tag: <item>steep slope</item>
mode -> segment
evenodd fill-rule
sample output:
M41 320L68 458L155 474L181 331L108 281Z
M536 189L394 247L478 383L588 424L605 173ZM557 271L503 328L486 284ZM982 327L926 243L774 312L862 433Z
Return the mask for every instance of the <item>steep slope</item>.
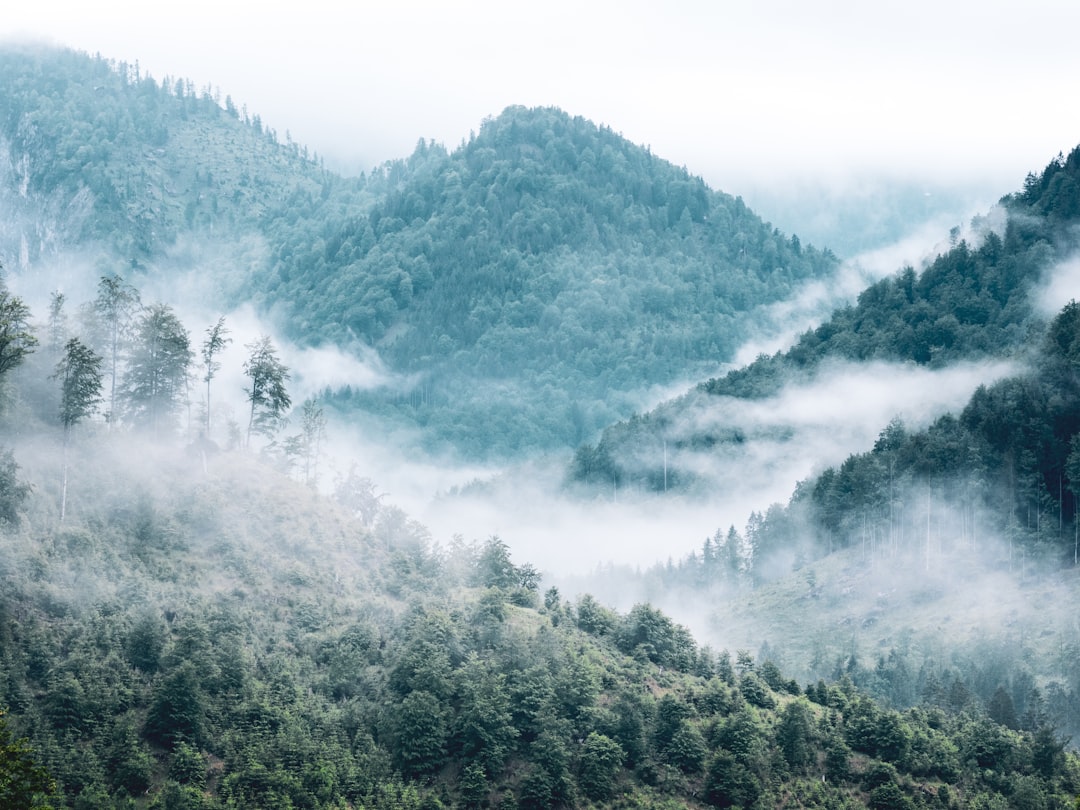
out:
M393 519L370 530L351 515L240 453L203 460L162 447L135 446L106 431L81 437L74 456L81 494L65 523L57 523L56 445L48 436L23 434L15 449L35 490L20 500L18 521L0 527L0 702L11 708L2 723L29 739L32 755L58 782L53 806L395 808L478 806L720 807L785 804L907 807L929 796L961 806L1015 798L1062 802L1080 787L1080 765L1048 724L1018 730L973 713L933 707L902 713L877 706L847 681L799 688L771 662L699 648L685 629L645 603L620 616L587 597L568 603L550 589L540 603L536 571L512 562L501 540L434 548L417 528Z
M268 213L289 201L299 215L315 201L338 191L349 204L359 204L358 183L344 181L325 172L297 144L278 144L277 136L226 99L224 110L209 87L197 90L185 79L156 81L134 67L55 48L7 46L0 50L0 67L6 80L0 88L0 200L4 213L0 234L0 256L9 270L26 272L61 255L97 250L106 267L127 271L157 262L186 233L221 239L265 225Z
M288 303L290 318L339 343L353 337L375 345L395 370L412 375L407 386L388 391L357 392L341 401L408 417L473 454L503 453L529 447L575 443L617 413L627 413L639 392L711 368L731 355L754 307L786 296L801 282L831 271L834 260L772 230L736 199L710 190L699 180L603 128L556 110L511 108L483 125L478 135L450 154L423 143L407 163L397 187L367 215L317 244L296 244L277 262L275 296Z
M285 336L302 345L333 344L379 359L390 382L375 391L347 386L333 400L346 413L359 408L425 430L425 443L481 457L576 444L601 426L632 412L649 388L704 375L729 358L758 306L784 298L800 283L833 271L836 260L776 231L735 198L708 189L702 181L603 128L553 109L509 109L452 152L422 141L410 158L390 163L357 180L338 177L226 98L223 109L212 88L197 90L183 80L156 81L132 67L65 51L6 48L0 55L6 80L0 91L0 259L9 270L33 278L58 257L89 257L93 272L137 273L202 290L224 308L251 301Z
M1018 715L1044 715L1071 734L1080 729L1080 689L1073 655L1080 641L1071 607L1076 600L1080 527L1077 510L1080 469L1080 305L1072 300L1046 325L1033 320L1018 373L978 388L963 407L915 430L896 420L884 427L874 445L800 483L789 503L751 514L744 530L719 529L696 554L650 570L640 580L641 592L666 604L695 603L708 596L715 634L732 645L767 642L767 649L805 677L844 675L897 707L925 701L962 708L976 700L986 705L1002 689ZM1017 200L1045 217L1026 219L1030 227L1068 226L1074 188L1067 178L1080 167L1080 151L1030 178ZM1072 235L1066 228L1054 245L1067 255Z
M761 357L749 365L703 383L679 399L667 402L648 413L608 427L596 445L587 444L578 449L570 475L573 480L660 489L695 486L696 457L724 453L727 448L754 438L739 427L703 417L712 410L739 400L761 400L775 395L786 386L811 382L828 363L873 361L909 363L933 369L968 360L1009 357L1022 354L1033 331L1036 335L1045 325L1031 297L1049 270L1075 250L1075 184L1080 158L1075 150L1069 157L1056 159L1042 175L1029 177L1022 193L1002 199L999 212L973 223L972 243L961 240L917 273L910 266L862 291L855 304L836 312L820 326L804 333L789 350ZM782 435L784 424L759 426L760 435Z

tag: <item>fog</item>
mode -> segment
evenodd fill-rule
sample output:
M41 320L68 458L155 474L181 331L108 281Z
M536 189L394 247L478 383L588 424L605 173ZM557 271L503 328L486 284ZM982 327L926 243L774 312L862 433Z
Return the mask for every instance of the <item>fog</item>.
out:
M1004 232L1005 210L995 205L987 209L967 208L956 219L950 214L939 214L922 221L909 222L904 233L899 238L880 243L842 262L834 275L806 283L790 298L762 308L755 314L756 323L749 339L736 351L733 366L739 367L751 363L760 353L772 354L791 345L800 334L819 324L825 314L854 301L867 286L908 266L921 270L939 255L948 251L956 239L964 239L977 248L988 231Z
M509 7L484 0L451 6L423 1L350 7L318 1L296 9L193 2L181 13L122 0L87 4L58 0L9 5L0 21L0 36L43 39L135 64L157 77L186 76L200 88L212 83L276 130L328 157L333 165L359 171L408 154L421 136L453 147L507 105L553 105L611 127L732 194L753 181L779 190L807 180L839 188L873 178L1011 189L1053 155L1076 144L1080 115L1071 100L1078 58L1071 39L1080 9L1063 0L1001 5L917 2L878 8L852 2L802 3L778 0L742 6L718 6L687 0L658 9L649 3L550 3Z

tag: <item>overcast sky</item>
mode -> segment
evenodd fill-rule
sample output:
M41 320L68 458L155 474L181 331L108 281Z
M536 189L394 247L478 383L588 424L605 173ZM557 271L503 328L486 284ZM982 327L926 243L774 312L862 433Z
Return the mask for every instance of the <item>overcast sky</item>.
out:
M201 87L210 82L279 132L320 152L331 165L361 169L408 154L421 136L454 147L509 104L554 105L608 126L704 178L712 187L738 194L741 184L856 181L868 175L1016 189L1025 175L1080 142L1080 104L1076 103L1080 64L1080 3L1070 0L952 2L948 0L752 0L668 3L594 0L399 2L146 2L40 0L9 3L0 16L0 37L24 35L139 64L156 76L187 77Z

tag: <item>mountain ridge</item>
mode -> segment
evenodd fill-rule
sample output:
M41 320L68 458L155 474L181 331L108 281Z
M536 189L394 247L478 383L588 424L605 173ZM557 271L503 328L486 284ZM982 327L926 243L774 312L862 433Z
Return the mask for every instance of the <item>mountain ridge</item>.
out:
M232 102L182 80L155 81L133 67L62 50L5 50L0 55L10 80L0 92L0 133L8 158L0 200L13 214L0 236L0 260L24 276L43 259L90 252L94 267L156 278L162 284L192 270L226 307L249 301L286 336L304 346L331 343L360 354L377 350L392 372L393 386L371 389L349 380L327 393L343 414L360 408L394 424L420 427L428 444L477 458L511 456L573 444L630 408L641 390L699 374L730 356L757 307L782 299L801 282L833 272L836 258L777 232L740 202L605 128L553 109L512 107L485 122L476 136L453 151L421 141L412 156L385 164L363 178L341 178ZM174 248L186 240L201 249L185 253Z

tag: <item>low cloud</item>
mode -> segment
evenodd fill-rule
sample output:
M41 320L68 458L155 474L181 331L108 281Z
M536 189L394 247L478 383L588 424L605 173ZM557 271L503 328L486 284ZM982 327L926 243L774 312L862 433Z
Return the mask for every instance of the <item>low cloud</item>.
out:
M1048 273L1036 293L1035 300L1036 304L1047 317L1053 317L1069 302L1077 299L1080 294L1080 255L1073 255L1053 267Z

